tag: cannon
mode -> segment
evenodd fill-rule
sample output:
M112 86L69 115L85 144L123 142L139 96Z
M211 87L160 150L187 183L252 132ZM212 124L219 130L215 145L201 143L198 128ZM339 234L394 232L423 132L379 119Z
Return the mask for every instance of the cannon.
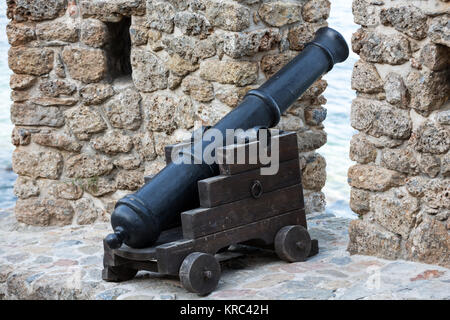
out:
M180 157L186 157L186 161L179 163L170 163L161 171L136 192L126 196L118 201L111 216L111 222L114 233L108 235L104 240L105 245L112 249L118 249L124 244L131 248L148 248L158 240L162 231L181 224L180 213L199 207L198 186L198 181L219 175L219 166L215 163L211 164L202 161L192 164L196 148L206 149L211 142L201 140L188 148L181 149ZM333 68L334 64L345 61L349 53L348 47L343 37L336 31L327 27L318 30L314 38L304 49L301 53L257 89L248 92L239 106L232 111L216 124L213 128L225 133L227 129L234 129L239 128L245 130L252 128L264 127L271 128L277 125L283 112L305 92L316 80Z

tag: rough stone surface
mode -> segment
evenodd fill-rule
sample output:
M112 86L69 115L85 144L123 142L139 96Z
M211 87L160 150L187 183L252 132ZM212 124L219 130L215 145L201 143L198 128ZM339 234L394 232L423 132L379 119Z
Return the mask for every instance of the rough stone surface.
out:
M70 43L77 42L79 37L79 29L77 25L71 20L63 19L57 19L59 20L50 21L38 24L36 27L36 35L39 40L49 41L72 42Z
M99 104L103 102L110 97L114 95L114 91L110 84L105 84L101 83L99 84L90 84L85 86L80 89L80 96L82 101L87 105L95 105Z
M136 299L160 300L165 299L225 300L230 299L329 299L333 300L350 299L449 299L448 282L450 278L447 268L414 262L385 260L346 252L349 220L334 217L329 214L315 213L308 216L308 228L312 236L319 240L320 251L318 255L298 263L287 263L280 261L273 252L266 250L256 250L246 247L236 247L233 252L242 255L222 264L222 276L218 287L213 293L205 297L190 293L180 286L178 280L162 277L143 271L138 274L135 280L119 283L101 281L102 259L103 249L101 239L112 231L109 224L99 222L95 225L69 226L50 230L37 227L25 227L16 221L13 214L2 211L0 215L0 290L3 299L115 299L119 300ZM399 244L394 235L378 230L370 232L360 228L361 220L353 220L351 230L362 230L357 236L370 252L381 246L387 251ZM365 233L372 238L377 234L384 235L383 240L378 240L377 245L373 245L364 238ZM11 252L9 247L19 242L23 245ZM448 255L434 254L442 262ZM415 250L416 257L420 256L424 250ZM421 244L420 234L416 244Z
M382 33L370 32L372 33L364 34L359 40L353 40L354 51L358 47L356 51L365 61L375 63L386 63L394 65L402 64L410 59L411 53L410 42L405 36L396 36L381 34Z
M375 93L383 91L383 82L378 73L374 65L365 62L360 59L355 65L353 69L352 80L352 89L359 92L370 93Z
M81 33L80 37L82 42L87 45L95 48L99 48L105 45L109 39L108 38L108 30L106 24L98 20L94 19L87 19L82 21L81 28Z
M59 225L59 226L71 224L74 213L70 204L67 200L59 199L47 199L41 200L34 198L24 200L20 199L18 200L14 211L18 222L26 223L30 225L41 226Z
M96 111L89 107L85 106L79 106L81 107L74 108L66 112L66 117L69 127L76 137L81 140L88 140L91 134L101 132L105 130L107 126L102 117Z
M258 13L262 20L268 24L275 27L279 27L296 22L301 21L302 17L302 7L300 4L287 2L278 1L276 2L271 2L262 4L258 11ZM310 13L307 14L310 15Z
M14 185L14 193L18 198L22 199L26 199L34 196L38 196L40 191L38 186L35 180L26 177L20 176L16 181Z
M6 26L6 31L8 38L9 45L16 46L24 45L36 39L35 25L31 23L17 23L13 21Z
M447 101L450 94L450 71L434 72L423 71L421 72L415 70L409 73L406 79L406 84L411 96L411 100L410 107L411 107L419 111L428 112L437 109Z
M257 79L258 71L258 67L257 63L242 61L243 62L221 61L208 60L201 64L200 71L200 75L203 79L211 81L216 81L220 83L227 84L234 84L240 86L244 86L248 85L252 83Z
M302 183L304 188L310 190L316 191L320 191L325 185L326 176L325 172L326 168L326 161L324 157L316 153L305 158L306 163L305 167L302 171Z
M385 25L391 25L397 30L404 33L409 36L415 39L420 40L426 37L427 33L427 16L418 8L414 6L410 5L409 6L393 7L381 10L380 15L381 22Z
M206 17L210 22L214 26L222 28L225 30L234 31L242 31L250 26L250 12L249 8L234 2L228 1L208 0L205 4L206 9L205 12Z
M139 128L141 122L140 103L141 99L141 95L136 90L132 89L127 89L122 92L109 101L105 106L105 111L108 118L112 126L119 128L128 129L133 130Z
M385 103L379 101L357 98L352 102L351 119L351 125L356 129L377 137L385 135L395 139L408 139L411 133L412 125L409 114L406 110L396 109Z
M350 144L350 159L357 162L362 164L366 164L375 161L377 154L375 146L362 134L358 134L353 136Z
M165 89L167 86L167 80L168 72L163 63L153 54L147 51L139 49L133 49L131 55L131 64L135 71L132 75L133 75L133 80L136 88L144 92L151 92L160 89Z
M190 138L193 129L201 125L213 125L240 103L248 91L256 88L299 53L313 37L316 30L326 25L331 3L327 0L275 1L247 0L78 0L7 0L7 15L10 20L5 30L11 47L9 54L11 97L11 119L15 126L11 136L12 143L20 150L36 154L35 163L45 163L45 153L59 153L62 159L54 178L36 177L34 183L17 183L17 193L23 198L40 200L38 208L48 200L67 200L73 208L72 224L97 223L108 220L107 212L111 212L117 200L140 187L144 175L156 175L164 166L164 146ZM304 173L311 178L305 192L306 212L325 209L325 195L321 192L326 174L324 160L314 151L326 143L327 137L323 127L326 115L324 91L327 85L326 80L318 79L282 118L279 129L296 131L302 158L309 161ZM440 51L423 52L424 68L439 59ZM98 215L87 209L85 216L73 203L79 201L89 208L87 198L99 209ZM40 209L27 214L27 221L37 221ZM435 173L437 166L420 170ZM19 179L30 179L27 175L19 173ZM419 60L419 50L414 57Z
M73 79L82 81L83 83L97 82L105 76L107 67L107 60L105 54L102 50L94 49L84 49L72 47L66 47L63 51L62 55L64 62L67 66L69 73Z
M8 61L10 69L19 74L26 74L38 76L49 73L53 68L54 53L53 50L45 48L44 49L21 47L11 47L8 53Z
M21 175L35 178L58 179L62 168L62 157L60 153L55 151L29 151L19 148L14 151L12 159L12 165L14 172Z
M94 139L91 142L91 146L95 149L104 153L109 154L126 153L130 151L133 147L132 138L129 136L125 135L118 130L109 131L102 136Z
M27 103L23 104L14 103L11 107L11 120L15 125L36 126L42 126L59 127L63 126L65 122L63 114L61 110L57 107L44 107L37 105Z
M328 19L330 12L330 10L331 4L329 0L311 0L305 4L302 9L302 16L305 21L310 22L319 22Z
M393 187L400 186L404 184L404 177L400 174L394 171L379 167L371 165L358 165L351 166L349 170L348 175L349 184L353 187L373 191L385 191Z
M100 176L108 173L114 168L111 162L108 158L101 156L91 156L83 154L79 154L71 157L66 160L66 165L65 167L66 175L71 178L90 178Z
M63 14L63 10L65 9L66 5L66 0L50 0L43 2L32 0L15 0L13 1L8 1L8 9L7 14L8 18L13 19L17 21L23 21L30 20L37 21L44 20L53 19Z
M358 62L355 66L353 87L357 92L358 98L353 101L351 119L352 126L361 132L353 137L350 149L351 158L363 164L349 168L349 183L352 187L350 206L352 210L360 215L360 219L351 223L348 250L353 254L359 253L393 259L404 259L448 266L449 230L449 161L450 138L448 108L448 101L450 94L449 67L449 33L448 1L430 0L426 2L353 0L354 21L362 26L352 37L352 48L370 67L373 72L362 73ZM375 70L379 72L383 92L369 92L366 87L373 83ZM431 277L435 274L431 272L414 277L414 281ZM362 134L368 142L360 142Z
M445 15L439 16L431 20L428 31L428 35L432 42L450 47L450 29L448 21L449 21L449 14Z
M74 138L67 135L54 132L40 132L32 135L32 140L33 142L43 146L52 147L63 150L73 152L79 152L83 146L78 142Z
M386 101L391 104L396 105L402 108L405 108L409 106L409 93L404 82L402 77L396 73L392 72L387 75L386 80L384 83L384 89L386 96Z

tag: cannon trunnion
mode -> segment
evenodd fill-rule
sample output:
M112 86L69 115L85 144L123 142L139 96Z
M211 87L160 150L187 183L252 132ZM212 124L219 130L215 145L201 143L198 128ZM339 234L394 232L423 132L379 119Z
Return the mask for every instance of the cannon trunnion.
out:
M124 244L119 249L113 249L104 240L104 262L103 279L107 281L125 281L133 278L139 270L147 270L162 274L179 276L183 285L188 291L203 295L210 293L216 288L220 278L220 262L236 256L238 252L226 250L231 246L241 244L275 250L280 259L290 262L304 261L308 257L318 253L318 240L311 240L307 228L298 155L297 137L295 132L283 132L270 138L272 142L277 138L280 152L279 157L280 164L278 172L274 175L261 175L261 163L251 164L227 164L225 159L221 159L219 167L219 175L198 181L198 208L186 211L181 214L181 226L163 231L157 241L151 247L139 249L131 248ZM259 148L261 143L257 140L242 144L237 144L224 147L233 152L243 148L246 154L255 143ZM171 148L187 145L166 146L166 162L171 163L170 153ZM216 152L216 158L222 157L226 152Z

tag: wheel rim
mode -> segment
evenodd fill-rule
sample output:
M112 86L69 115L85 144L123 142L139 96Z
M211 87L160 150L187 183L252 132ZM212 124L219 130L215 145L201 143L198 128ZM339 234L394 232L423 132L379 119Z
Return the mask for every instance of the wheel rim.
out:
M275 249L278 256L282 259L289 262L296 262L305 261L308 256L311 249L311 239L309 234L307 230L303 227L299 225L293 226L288 226L281 229L277 234L275 240Z
M203 253L193 253L185 258L180 268L180 279L183 285L188 291L204 295L210 293L216 288L220 278L220 265L212 255Z

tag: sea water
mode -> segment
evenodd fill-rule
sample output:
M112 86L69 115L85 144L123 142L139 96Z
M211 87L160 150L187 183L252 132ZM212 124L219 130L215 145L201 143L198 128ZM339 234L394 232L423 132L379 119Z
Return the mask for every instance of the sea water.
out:
M327 201L327 211L338 216L355 217L349 208L348 202L350 189L347 183L347 171L351 163L349 159L349 143L354 131L350 125L350 111L351 101L355 95L350 86L352 68L358 56L351 52L349 59L344 63L337 65L325 78L328 82L328 87L324 94L328 101L326 107L328 111L328 116L324 123L328 136L328 143L318 150L327 160L327 181L324 190ZM13 206L16 199L13 193L13 185L17 176L11 171L11 156L14 149L10 137L13 126L10 121L10 98L9 79L11 72L8 67L7 54L9 47L6 36L5 28L8 21L5 15L6 11L6 4L4 0L0 4L0 208L8 208ZM351 0L331 0L332 4L331 14L328 22L330 27L334 28L343 34L350 46L351 34L358 28L353 22L351 7Z

